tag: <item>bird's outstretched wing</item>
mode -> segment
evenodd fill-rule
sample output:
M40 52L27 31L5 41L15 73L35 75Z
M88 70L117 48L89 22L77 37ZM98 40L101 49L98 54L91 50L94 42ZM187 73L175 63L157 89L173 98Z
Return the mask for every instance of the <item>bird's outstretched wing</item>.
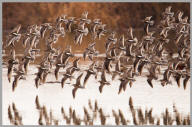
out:
M152 87L153 89L152 79L147 79L147 81L151 88Z
M102 93L104 85L102 82L101 85L100 84L99 89L100 93Z
M69 78L66 76L64 76L61 81L61 83L62 89L64 87L65 81Z
M84 88L86 84L91 74L90 74L88 71L84 80Z
M190 77L188 76L183 80L183 85L185 91L187 84L188 80L189 82Z
M76 84L80 85L82 83L80 81L83 74L82 72L78 77L77 79L77 83Z
M20 24L16 26L11 32L12 33L19 33L21 26Z
M73 99L75 99L75 96L78 88L74 88L72 91Z

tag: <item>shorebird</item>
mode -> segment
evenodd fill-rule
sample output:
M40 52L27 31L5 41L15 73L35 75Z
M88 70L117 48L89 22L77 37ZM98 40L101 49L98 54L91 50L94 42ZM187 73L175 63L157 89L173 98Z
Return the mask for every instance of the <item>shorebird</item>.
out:
M100 83L99 90L101 94L103 90L103 88L105 85L110 85L110 84L106 79L106 73L104 69L101 76L101 81L99 81Z
M174 12L171 12L172 7L170 6L168 6L163 13L164 16L168 16L173 17L174 16Z
M161 46L157 48L155 53L156 53L157 56L161 58L162 58L165 50L165 47Z
M184 64L184 58L179 57L175 57L177 58L173 59L173 69L176 70L178 69L178 65L182 64L183 62Z
M40 32L41 38L44 38L45 36L46 31L52 29L52 24L50 23L43 23L45 24L41 24L41 28Z
M90 24L91 22L90 18L89 20L88 17L88 12L86 10L83 14L82 12L82 15L80 19L80 23L85 23Z
M31 35L32 29L31 31L30 25L27 29L27 30L23 35L23 46L26 47L26 46L29 42L29 41L33 40L31 39Z
M134 79L135 73L133 73L133 68L131 67L128 71L126 75L127 75L126 77L126 81L127 79L129 81L130 89L132 87L133 81L137 81ZM123 87L124 92L126 89L127 84L126 83Z
M177 32L175 33L180 34L181 34L185 37L189 35L190 33L189 32L190 30L190 26L185 24L184 25L182 24L178 27L177 28Z
M71 67L67 69L66 68L66 73L62 75L64 76L61 81L61 87L63 88L66 80L68 79L72 80L70 79L73 78L72 73L71 75L72 67Z
M86 84L91 75L95 75L96 73L94 70L95 66L95 62L93 62L89 67L89 69L85 71L87 71L87 73L84 80L84 86L83 84L84 88Z
M68 21L66 24L67 31L71 32L71 26L77 22L75 19L75 17L70 17L69 16Z
M109 52L110 56L115 59L118 60L119 60L122 54L122 53L121 51L118 55L116 51L119 50L115 48L117 47L112 47L111 49L106 52Z
M164 65L168 65L167 61L166 61L160 57L156 56L158 55L153 55L149 58L151 59L150 63L153 64L155 64L155 67L158 73L160 74L161 72L161 66Z
M23 37L23 46L26 47L28 45L34 44L33 45L36 49L36 46L39 42L41 36L41 32L42 26L39 26L39 27L36 25L30 25L32 26L28 26L26 31L23 35L24 39Z
M175 71L173 72L173 76L179 88L180 88L181 84L180 86L180 82L182 77L182 71L180 70Z
M115 34L117 33L113 32L112 32L107 39L107 41L105 45L106 52L107 51L108 51L111 44L115 44L117 42L117 38L115 38Z
M119 50L124 51L125 51L125 42L124 35L122 35L119 40L118 47Z
M35 60L35 56L34 53L29 53L25 55L22 59L24 63L24 69L26 75L28 73L28 69L29 65L30 62Z
M65 31L63 25L62 27L62 22L58 24L56 28L57 33L56 32L56 36L58 33L58 36L56 37L57 39L57 41L59 36L64 37L65 35Z
M155 39L155 37L153 37L154 32L147 32L149 33L142 38L142 43L144 47L144 48L147 52L149 49L149 44L153 44L153 43Z
M187 16L183 18L182 19L180 23L183 25L189 25L188 22L188 16Z
M97 80L98 76L98 73L103 71L103 61L102 63L98 63L98 61L95 67L96 71L95 79L96 78Z
M134 77L132 76L134 76L132 72L132 68L125 70L124 73L119 80L121 81L119 88L119 90L118 94L120 94L123 89L125 92L127 84L129 83L130 87L132 87L132 82L136 80L132 78Z
M177 16L177 18L176 19L178 20L178 24L180 22L182 22L182 18L184 13L182 11L178 11Z
M57 57L56 62L55 75L56 80L58 80L58 76L60 68L65 66L65 63L64 65L62 59L63 61L62 57L63 59L63 54L65 53L61 52Z
M143 49L144 51L143 46L142 46L140 47L139 47L138 51L139 49L137 56L136 54L135 60L133 64L134 70L134 72L135 74L141 61L145 59L145 57L143 53Z
M54 43L51 43L47 42L46 45L46 49L44 51L45 53L49 53L54 54L56 53L56 49L54 48L53 48L52 44Z
M38 66L38 72L35 79L35 84L36 88L40 87L38 86L41 85L42 81L44 83L46 79L46 73L48 73L50 68L49 64L47 60L48 59L43 60L40 64L40 66Z
M98 55L99 54L99 50L98 52L93 46L93 49L89 51L88 55L89 59L93 61L93 57Z
M76 94L76 93L79 88L84 89L84 88L81 84L81 78L83 74L82 72L78 77L76 81L76 84L73 84L74 87L72 91L73 98L75 98Z
M181 47L188 49L189 48L188 45L190 44L190 40L189 37L187 37L180 43Z
M19 33L21 26L22 25L19 25L15 27L9 34L7 40L6 47L5 48L9 47L11 45L13 47L15 47L15 42L18 42L20 40L21 36L21 34Z
M81 22L78 24L78 28L74 31L76 31L75 38L75 44L79 44L79 46L82 42L83 36L87 36L88 32L89 32L88 28L85 28L85 23Z
M134 43L136 45L138 43L138 39L135 37L133 37L133 30L131 26L128 30L128 39L126 41L129 43Z
M69 21L66 19L66 15L64 14L60 16L56 19L56 22L54 27L55 28L51 30L53 30L52 33L51 32L54 42L55 43L56 43L59 37L60 36L64 37L65 35L65 31L63 26L62 25L64 22L65 24Z
M73 55L71 51L71 46L70 46L66 48L64 52L62 60L63 64L67 65L68 61L70 57L74 57L74 53Z
M56 52L58 53L53 54L49 52L45 52L44 59L46 59L48 62L50 66L50 69L52 69L55 64L57 58L59 54L59 51Z
M178 51L179 57L182 59L184 59L184 55L186 51L186 49L184 48L179 48Z
M154 79L157 80L158 78L158 76L156 72L157 67L156 63L155 65L151 65L151 66L152 67L148 68L149 74L147 77L147 81L151 88L152 87L153 88L152 80Z
M92 29L93 35L94 37L96 35L96 31L98 26L102 24L101 20L99 19L94 19L92 23L93 23Z
M35 79L35 84L36 88L38 88L40 84L43 79L43 77L44 69L42 67L38 67L38 71L37 75Z
M188 71L183 75L184 78L183 82L183 86L184 90L185 90L188 82L190 78L190 73Z
M112 68L111 61L114 60L114 57L113 59L109 53L106 53L106 56L104 62L104 69L107 70L108 73L112 72L111 71L111 66Z
M170 83L171 83L170 78L173 71L172 70L172 64L169 64L168 68L164 71L163 75L163 79L161 80L159 81L161 81L161 85L164 86Z
M47 52L44 53L44 55L43 59L46 59L50 65L51 69L53 66L54 65L55 65L56 60L59 54L60 54L60 50L58 48L55 53Z
M76 71L80 71L80 68L78 67L78 63L80 59L81 58L76 58L73 62L72 71L71 69L71 74L72 74Z
M25 74L24 71L24 64L22 61L19 65L18 69L14 78L14 80L12 86L12 90L14 93L16 86L17 88L18 82L19 80L24 79L25 79L24 74Z
M98 37L100 41L101 36L104 36L107 31L105 28L106 26L106 24L102 24L98 26L97 33L94 38L95 39Z
M96 49L94 47L96 43L97 42L94 42L90 44L89 43L88 48L86 48L83 54L83 57L85 61L87 54L89 58L91 60L93 60L93 56L97 56L98 55L98 51L96 51Z
M14 66L15 65L19 63L18 59L15 58L15 50L13 49L11 50L10 59L8 61L8 74L7 72L8 81L11 82L11 79Z
M137 69L139 73L139 75L141 75L144 67L144 66L149 63L151 62L147 59L143 59L145 60L141 60L140 64L139 64Z
M49 34L48 39L46 39L47 43L52 43L50 44L55 43L57 42L59 37L60 37L61 34L57 28L53 28L52 30L51 28L50 35ZM63 34L63 36L64 36L64 35Z
M185 58L186 58L186 60L184 64L185 64L185 68L188 73L190 70L190 54L187 54Z
M33 48L35 42L33 40L29 45L29 42L26 48L25 47L24 55L22 59L24 63L24 66L25 74L29 73L28 72L28 67L30 62L35 60L35 53L38 51L36 50L31 49Z
M170 29L166 27L165 27L161 30L160 35L163 39L166 39L168 37L168 33Z
M114 71L112 76L112 80L114 80L117 75L121 75L122 73L121 69L120 66L121 68L120 64L120 60L118 60L115 67L115 71Z
M46 68L43 73L42 83L45 83L48 75L49 74L51 73L50 68Z
M56 23L57 25L64 22L65 23L69 21L66 19L66 17L67 15L64 14L62 15L58 17L57 16Z
M148 32L148 27L153 25L154 23L155 22L151 20L152 16L149 16L145 18L144 21L144 30L146 33L147 35L149 31Z
M127 58L131 58L135 57L135 53L134 55L132 48L133 47L133 43L128 43L126 46L125 52L125 56L129 57ZM128 61L128 60L127 59L127 61Z
M33 43L35 44L33 44L36 49L38 43L39 43L41 36L40 29L41 31L41 26L35 25L33 25L31 35L32 38L30 39L35 42Z

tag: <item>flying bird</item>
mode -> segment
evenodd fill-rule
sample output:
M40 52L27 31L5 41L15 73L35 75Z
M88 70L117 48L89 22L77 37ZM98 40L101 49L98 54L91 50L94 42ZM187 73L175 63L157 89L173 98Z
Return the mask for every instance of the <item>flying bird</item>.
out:
M99 81L100 83L99 90L101 94L103 90L103 88L105 85L110 85L110 84L106 79L106 73L104 69L101 76L101 81Z
M74 87L72 91L73 98L75 98L77 90L80 89L84 89L84 88L81 84L81 78L83 74L82 72L78 77L76 81L76 84L73 85Z

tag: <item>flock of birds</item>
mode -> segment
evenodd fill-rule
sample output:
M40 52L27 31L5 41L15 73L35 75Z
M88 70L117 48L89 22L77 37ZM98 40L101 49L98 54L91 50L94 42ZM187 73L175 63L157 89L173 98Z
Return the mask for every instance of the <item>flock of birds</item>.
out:
M148 85L153 88L153 80L160 80L162 87L172 83L170 78L173 77L177 83L179 88L182 77L183 79L183 85L185 90L190 77L190 25L188 21L188 17L183 17L183 12L179 11L175 13L171 11L172 6L168 6L162 14L162 19L153 32L150 28L156 23L152 20L152 16L147 17L143 20L144 26L144 36L139 40L133 33L133 27L128 28L128 33L117 38L117 33L111 30L106 30L106 24L103 24L100 19L94 19L92 22L88 17L88 12L84 12L80 18L72 17L68 17L65 15L59 16L54 23L45 23L38 25L34 25L28 26L27 30L23 33L20 32L21 26L20 24L10 32L4 47L5 50L11 48L8 63L8 74L7 72L8 81L12 83L12 90L14 91L18 84L19 80L26 80L30 63L35 61L36 57L42 50L38 49L38 45L42 39L45 39L46 48L43 52L42 60L38 66L37 64L38 72L36 73L35 84L36 88L45 83L48 75L54 72L57 81L59 78L61 68L66 70L61 80L61 87L64 87L66 80L71 80L75 78L73 73L78 72L79 74L73 87L72 94L75 99L76 90L86 88L87 81L89 80L90 76L95 76L95 79L98 79L98 74L101 73L101 77L99 89L100 93L102 93L104 87L112 84L106 80L106 74L111 75L113 80L118 78L120 80L120 84L118 94L126 90L127 84L131 87L136 80L136 76L146 76ZM81 45L83 38L87 36L90 32L93 43L89 44L83 53L84 60L88 57L93 63L89 66L87 70L82 70L78 63L81 58L76 58L74 59L72 66L68 60L76 56L71 51L71 46L67 46L63 52L60 48L54 48L54 44L58 41L59 37L65 37L67 32L74 33L74 43ZM95 60L99 53L95 48L96 40L106 36L105 51L106 56L100 61ZM24 54L21 60L16 59L15 47L18 42L23 42ZM170 51L167 47L172 41L178 51ZM81 79L84 72L87 71L83 84L81 84ZM143 68L147 68L149 73L147 76L143 74ZM159 75L161 75L162 67L167 69L163 70L163 79L159 79ZM15 73L13 83L12 80L13 73ZM172 39L175 34L175 39Z

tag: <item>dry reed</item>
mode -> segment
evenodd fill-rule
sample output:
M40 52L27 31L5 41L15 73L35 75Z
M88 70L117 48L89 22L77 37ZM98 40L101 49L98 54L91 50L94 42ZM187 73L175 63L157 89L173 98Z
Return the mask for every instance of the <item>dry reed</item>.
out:
M127 122L121 110L119 108L119 115L122 125L127 125Z
M116 125L120 125L120 119L118 115L115 111L116 110L112 110L112 113L115 118L115 121Z
M35 101L36 107L39 111L41 107L39 101L38 95L37 94Z

